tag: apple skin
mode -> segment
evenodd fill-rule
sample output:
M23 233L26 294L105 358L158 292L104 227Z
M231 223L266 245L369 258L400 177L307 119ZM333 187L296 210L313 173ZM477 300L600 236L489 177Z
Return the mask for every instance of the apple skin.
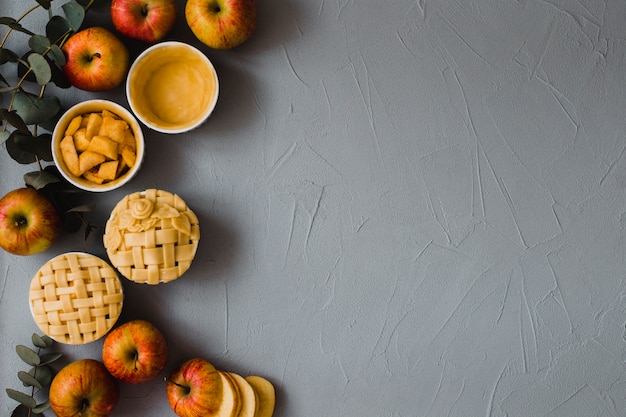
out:
M109 333L103 342L102 357L104 365L113 376L124 383L133 384L138 384L146 382L156 377L166 365L168 357L168 347L165 337L156 326L146 320L133 320L118 326Z
M233 48L240 45L251 37L257 27L257 8L255 0L188 0L185 7L185 18L190 29L199 40L211 48L223 50Z
M154 43L164 38L171 30L175 23L177 14L176 5L174 0L112 0L110 12L113 24L118 32L128 37L149 43Z
M105 28L96 26L82 30L72 35L62 47L67 62L62 68L67 79L73 86L86 91L96 92L110 90L120 85L125 79L129 66L129 52L127 48L117 36Z
M107 417L112 413L119 401L120 393L119 384L109 373L101 362L93 359L82 359L71 363L60 370L55 376L50 386L49 397L51 408L57 417Z
M204 417L215 416L219 409L222 401L223 389L222 380L218 370L209 362L201 358L192 358L183 363L171 373L166 385L166 392L169 404L175 414L181 417Z
M48 249L60 234L61 230L61 219L56 209L48 198L41 194L31 187L26 187L11 191L0 199L0 245L5 251L17 255L30 255L42 252Z

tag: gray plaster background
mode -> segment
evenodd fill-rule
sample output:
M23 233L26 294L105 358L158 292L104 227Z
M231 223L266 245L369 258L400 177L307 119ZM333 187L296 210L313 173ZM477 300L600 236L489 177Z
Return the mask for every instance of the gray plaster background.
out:
M366 416L371 417L530 417L549 416L614 417L626 415L626 231L626 2L619 0L260 0L258 33L245 45L229 52L212 51L195 41L181 16L171 37L197 45L213 60L221 80L221 94L214 116L196 132L173 137L147 131L147 159L139 176L121 190L92 197L99 205L91 220L103 225L114 204L126 193L155 187L180 194L200 217L202 234L198 255L189 272L174 283L151 288L125 282L126 299L123 320L146 317L162 329L170 342L171 356L163 376L192 355L206 357L220 369L268 377L277 388L276 417ZM47 259L69 250L85 250L106 258L98 236L84 244L81 235L68 235L46 253L25 258L0 253L0 386L20 388L15 374L23 367L13 351L17 343L28 343L36 327L28 311L27 290L31 277ZM123 396L114 416L169 416L164 383L160 378L143 386L123 386ZM1 194L22 185L22 174L34 168L17 165L1 151ZM100 95L71 90L60 92L65 107L90 97L112 98L128 107L122 88ZM82 347L58 346L68 360L99 356L101 341ZM21 0L3 0L0 14L17 16L26 7ZM89 14L89 22L111 27L105 5ZM7 416L15 404L0 393L0 414ZM144 46L128 42L134 57Z

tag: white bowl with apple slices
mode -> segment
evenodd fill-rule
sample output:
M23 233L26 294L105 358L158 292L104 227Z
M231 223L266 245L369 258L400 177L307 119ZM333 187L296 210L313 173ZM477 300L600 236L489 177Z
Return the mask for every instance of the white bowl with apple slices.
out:
M153 45L140 54L131 66L126 83L126 95L131 108L137 118L149 128L162 133L175 134L186 132L195 129L206 121L215 108L219 94L219 83L217 73L213 65L206 55L196 48L186 43L175 41L167 41Z
M66 180L80 189L93 192L106 192L123 186L137 174L143 163L145 151L144 137L140 124L130 111L118 104L108 100L94 99L78 103L65 112L58 121L52 135L52 154L55 165Z

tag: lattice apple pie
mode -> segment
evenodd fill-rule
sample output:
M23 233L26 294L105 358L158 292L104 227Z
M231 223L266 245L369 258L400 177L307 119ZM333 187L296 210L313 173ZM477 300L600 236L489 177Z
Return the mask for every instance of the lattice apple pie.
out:
M121 313L123 301L123 293L120 281L114 269L102 259L87 253L72 252L60 255L50 260L41 267L31 281L29 293L31 312L36 323L42 332L60 343L73 344L82 344L94 341L105 335L115 324Z
M104 245L111 262L121 274L130 280L139 283L156 284L169 282L175 280L188 270L195 256L200 236L199 223L196 216L179 196L162 190L150 189L145 191L133 193L126 196L115 206L105 227Z

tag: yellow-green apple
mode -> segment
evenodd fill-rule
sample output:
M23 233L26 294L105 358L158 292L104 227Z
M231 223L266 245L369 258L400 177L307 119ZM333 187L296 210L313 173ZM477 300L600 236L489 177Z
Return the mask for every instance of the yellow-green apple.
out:
M257 8L255 0L188 0L185 7L185 15L187 24L196 37L202 42L213 49L230 49L240 45L251 37L257 27Z
M224 389L221 374L210 362L201 358L193 358L186 361L173 371L167 381L166 392L169 404L176 415L180 417L213 417L217 415L223 400L223 393Z
M168 357L168 347L165 337L157 327L145 320L132 320L113 329L106 337L103 343L102 354L102 361L109 372L116 378L124 383L135 384L146 382L156 377L166 365Z
M273 384L265 378L255 375L250 375L245 378L248 383L252 386L256 393L258 402L255 417L271 417L273 414L275 406L275 390Z
M31 187L26 187L11 191L0 199L0 246L7 252L18 255L29 255L42 252L49 248L61 232L61 219L56 209L49 199Z
M112 0L110 12L113 24L118 32L128 37L149 43L153 43L162 39L170 32L174 25L176 20L176 7L175 0Z
M66 63L62 68L67 80L74 86L83 90L96 92L110 90L121 84L125 78L129 67L129 52L127 48L117 36L110 31L102 27L95 26L80 31L71 36L63 46L62 49L66 56Z
M93 359L81 359L67 365L58 372L51 383L48 396L51 408L57 417L105 417L111 414L119 401L120 392L117 380L111 376L102 363Z

